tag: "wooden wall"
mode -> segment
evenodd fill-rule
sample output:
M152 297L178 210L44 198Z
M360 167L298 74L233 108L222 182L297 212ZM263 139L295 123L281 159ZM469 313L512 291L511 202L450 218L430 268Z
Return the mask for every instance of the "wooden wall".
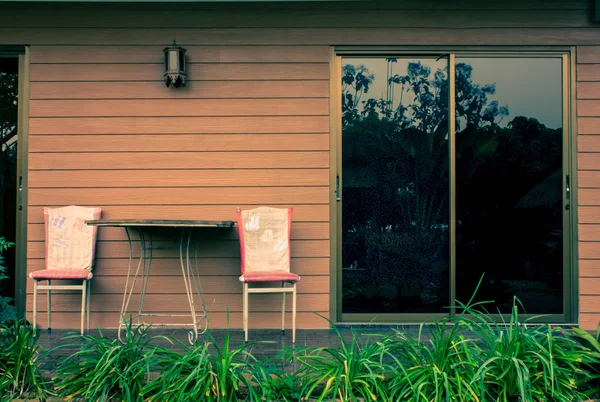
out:
M293 270L303 276L298 300L300 328L326 327L326 322L311 312L329 315L329 232L329 46L338 45L579 45L580 182L581 258L581 323L590 328L600 319L600 253L594 242L600 239L600 198L592 187L600 187L600 144L592 134L600 133L600 91L600 73L600 39L590 0L422 1L324 3L222 4L144 5L134 4L84 5L78 4L40 5L0 3L0 44L31 45L28 272L43 267L42 206L73 204L103 206L107 218L234 219L236 206L272 205L294 207ZM238 280L239 251L234 231L212 236L202 243L201 269L213 326L224 327L226 308L230 311L232 327L241 327L241 286ZM101 229L92 303L92 326L115 327L129 251L122 230ZM185 311L185 299L174 252L164 252L155 260L156 281L151 284L147 307L154 311ZM188 49L190 82L186 88L166 88L161 80L163 47L174 39ZM251 327L277 327L279 299L266 295L252 304ZM73 327L79 325L76 298L57 295L53 327Z
M579 321L582 327L594 330L600 321L600 165L600 46L578 46L577 51L577 104L578 126L578 168L579 190L579 234L580 308Z

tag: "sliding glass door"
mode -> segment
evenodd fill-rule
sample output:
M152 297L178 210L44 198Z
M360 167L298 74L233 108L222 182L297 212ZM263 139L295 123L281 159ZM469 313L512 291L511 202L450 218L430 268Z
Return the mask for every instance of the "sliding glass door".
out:
M568 86L567 56L560 54L440 54L419 56L345 56L341 58L341 117L337 169L339 192L337 199L338 319L345 321L380 321L397 322L422 320L437 314L449 314L454 300L468 301L482 277L476 300L490 300L489 310L508 314L516 295L527 314L548 314L551 321L565 319L570 273L565 251L568 240L568 132L567 128Z

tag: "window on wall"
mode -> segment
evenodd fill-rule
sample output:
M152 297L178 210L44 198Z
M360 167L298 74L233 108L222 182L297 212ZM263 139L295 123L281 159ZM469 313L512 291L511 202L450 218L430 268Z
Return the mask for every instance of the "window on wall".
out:
M414 320L416 315L446 314L453 299L467 302L483 277L476 300L493 300L490 310L508 314L516 296L527 314L548 314L548 320L568 320L570 269L566 258L569 210L565 208L565 188L569 172L568 135L565 125L568 96L563 89L568 82L566 54L533 54L447 54L443 56L344 56L341 60L341 146L338 165L342 189L341 220L338 224L341 280L338 286L342 321L363 320L370 317Z

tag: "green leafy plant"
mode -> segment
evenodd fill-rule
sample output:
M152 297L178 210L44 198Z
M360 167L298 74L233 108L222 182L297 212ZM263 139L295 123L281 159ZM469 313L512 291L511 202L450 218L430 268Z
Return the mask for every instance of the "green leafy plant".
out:
M302 391L300 377L294 372L286 372L278 367L272 362L265 361L255 365L253 369L253 382L257 384L256 388L258 392L260 401L274 401L287 402L298 401L301 399Z
M58 373L56 380L56 389L67 402L79 397L85 400L104 401L114 400L143 401L143 389L149 381L151 369L154 365L155 360L161 355L167 353L164 348L152 344L152 339L148 334L148 327L140 326L133 328L130 320L126 327L126 335L123 345L116 339L111 339L104 337L101 332L99 337L75 334L66 337L77 341L75 343L65 344L57 347L77 347L81 346L80 350L62 360L59 364Z
M465 306L465 310L470 314L462 319L472 330L480 342L477 349L478 359L478 369L472 383L479 383L480 393L485 399L497 401L562 401L567 402L585 399L583 394L577 388L589 379L590 373L581 365L590 351L580 345L569 331L563 331L558 328L553 328L549 325L527 325L530 319L523 322L519 321L519 301L515 296L509 321L493 321L489 315L469 306Z
M162 401L203 400L211 394L211 375L210 356L207 343L199 343L191 346L176 341L185 353L170 351L164 354L156 360L156 364L161 368L160 374L147 384L143 391L144 395L149 395L148 401Z
M386 368L384 361L386 354L384 343L380 342L361 342L359 335L353 331L351 341L346 341L336 327L330 322L341 344L340 348L325 347L319 348L308 348L296 358L302 367L299 371L302 375L303 387L302 393L305 398L310 398L317 394L318 401L331 400L338 398L343 401L356 401L360 398L373 401L387 400L387 392L384 383Z
M0 402L9 401L15 398L32 398L36 397L43 398L52 395L50 381L43 378L38 363L43 351L38 344L37 332L26 320L0 322Z
M0 295L0 322L17 319L16 314L16 310L14 306L9 303L13 303L13 299L9 297L5 297ZM0 237L0 280L6 279L10 278L6 274L7 269L5 265L3 253L11 247L15 245L13 244L15 243L7 241L5 237Z
M216 401L237 401L242 393L252 400L257 400L257 391L252 388L251 380L254 358L246 349L247 344L232 348L229 331L226 331L223 343L220 347L212 334L208 333L206 341L190 346L177 341L184 353L172 352L163 353L155 362L161 369L160 374L145 387L143 392L147 397L147 401L185 401L189 400Z
M600 322L594 335L584 330L577 328L573 328L574 336L577 341L589 352L585 354L582 364L590 373L590 377L588 381L580 387L585 394L592 398L596 399L600 398Z

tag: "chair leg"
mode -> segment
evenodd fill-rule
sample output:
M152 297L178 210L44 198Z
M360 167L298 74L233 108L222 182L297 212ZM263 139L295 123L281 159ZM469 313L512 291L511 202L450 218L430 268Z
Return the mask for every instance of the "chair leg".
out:
M244 341L248 343L248 308L249 310L248 301L248 283L244 283L243 290L243 321Z
M89 332L90 326L90 315L91 295L91 281L87 281L87 295L86 300L87 298L86 313L86 327Z
M296 337L296 283L293 284L292 301L292 342L295 343Z
M33 299L33 325L34 331L37 327L36 328L37 321L37 306L38 286L38 282L35 278L34 280Z
M51 330L51 291L49 288L47 291L47 316L48 324L47 329L50 334ZM51 286L51 280L48 280L48 286Z
M285 334L285 301L286 293L284 292L282 292L282 334ZM285 282L282 282L282 288L285 288Z
M84 333L84 327L85 309L86 305L87 287L87 281L83 281L82 288L82 293L81 314L81 321L80 325L81 331L81 335L85 334Z

